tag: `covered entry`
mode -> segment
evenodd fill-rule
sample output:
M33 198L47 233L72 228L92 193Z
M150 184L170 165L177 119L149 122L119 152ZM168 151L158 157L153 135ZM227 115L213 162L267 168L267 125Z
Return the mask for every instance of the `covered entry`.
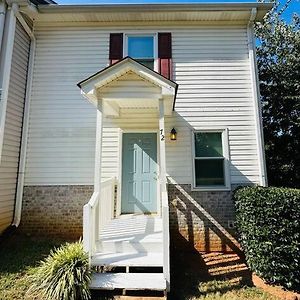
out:
M103 117L120 127L122 134L119 143L120 151L118 185L117 214L140 213L152 214L161 212L161 193L165 190L166 178L165 153L165 129L164 116L172 114L177 90L177 84L129 57L116 63L84 80L78 84L82 93L97 109L97 130L95 176L95 189L100 191L101 181L101 159L102 145ZM118 120L126 118L126 112L133 108L138 114L149 110L156 111L157 116L153 121L156 125L156 130L141 130L139 126L124 131Z
M116 266L129 268L134 267L155 267L159 269L157 273L142 274L144 284L146 278L147 284L154 284L153 288L163 290L168 289L170 279L169 266L169 215L166 170L165 145L165 115L172 115L177 88L177 84L132 59L128 57L120 61L86 79L78 84L82 93L97 109L97 121L95 159L94 192L89 202L84 207L84 218L83 234L84 248L89 254L91 264L95 266ZM114 151L119 150L118 171L118 177L101 180L103 141L103 120L104 116L106 122L120 130L119 142L115 144ZM140 128L142 124L137 121L132 121L129 114L130 110L135 110L135 117L151 111L152 128ZM117 275L128 283L133 279L132 284L136 285L141 274L129 273ZM102 285L111 274L97 274ZM131 126L124 128L122 121Z

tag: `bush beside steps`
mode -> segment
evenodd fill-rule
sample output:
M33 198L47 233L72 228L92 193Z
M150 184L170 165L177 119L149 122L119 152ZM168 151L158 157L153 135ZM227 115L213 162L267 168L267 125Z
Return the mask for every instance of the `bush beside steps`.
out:
M237 219L237 226L240 236L240 240L249 266L256 274L267 282L273 284L278 284L288 289L300 291L300 190L284 188L245 187L236 190L233 197L235 202Z
M82 243L80 241L75 243L68 243L50 252L50 255L44 260L40 264L35 273L31 275L31 277L33 284L29 291L32 294L46 300L86 300L90 299L90 294L89 285L91 278L91 274L88 263L88 255L84 252Z

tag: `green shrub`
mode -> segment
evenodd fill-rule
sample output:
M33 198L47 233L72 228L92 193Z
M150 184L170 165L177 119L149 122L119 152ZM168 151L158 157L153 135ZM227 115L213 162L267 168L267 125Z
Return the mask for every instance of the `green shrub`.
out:
M300 190L295 189L281 188L245 187L236 190L234 195L237 217L237 226L240 236L242 246L245 252L247 262L250 268L265 280L270 283L279 284L287 288L292 289L299 290L300 284Z
M81 242L77 242L75 243L67 243L59 248L53 250L47 258L41 262L35 273L31 277L33 284L29 292L39 296L43 299L48 300L85 300L90 299L90 295L89 286L91 275L88 263L88 256L83 250L83 246Z

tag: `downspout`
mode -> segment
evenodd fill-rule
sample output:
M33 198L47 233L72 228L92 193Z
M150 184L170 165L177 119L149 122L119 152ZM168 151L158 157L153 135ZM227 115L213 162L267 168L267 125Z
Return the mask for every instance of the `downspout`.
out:
M258 148L258 158L260 178L260 186L267 186L266 164L265 159L264 142L263 131L262 114L262 110L260 98L260 94L258 72L255 48L255 43L254 32L253 28L255 19L257 14L257 8L252 8L250 17L247 28L248 45L251 76L253 97L254 101L254 111L256 126L256 137Z
M0 2L0 71L1 74L1 61L3 61L2 56L4 54L1 54L3 52L2 49L2 43L5 27L6 10L6 4L4 1L4 0ZM2 84L0 87L0 105L1 107L2 97ZM1 112L0 110L0 114L1 116ZM1 158L0 160L1 162Z
M4 32L4 28L6 12L6 3L3 1L1 1L0 4L0 52L1 54L2 45L2 41Z
M33 70L34 61L36 44L36 40L34 35L32 31L20 13L18 7L15 7L13 10L16 17L21 24L31 40L30 47L28 66L27 78L25 99L24 104L24 112L22 132L21 140L20 155L18 176L16 197L15 204L14 218L12 224L14 226L18 227L20 223L21 219L22 205L23 194L24 180L26 159L27 145L28 138L29 118L30 105L32 84Z
M0 78L1 82L0 85L2 89L1 93L0 112L0 162L1 164L2 150L3 148L4 130L6 115L10 77L11 67L13 51L14 39L16 23L16 19L14 14L12 10L13 7L17 7L17 4L13 3L12 7L8 7L6 16L5 21L5 30L3 34L3 40L4 42L1 51L1 59L0 63L1 65L0 74Z

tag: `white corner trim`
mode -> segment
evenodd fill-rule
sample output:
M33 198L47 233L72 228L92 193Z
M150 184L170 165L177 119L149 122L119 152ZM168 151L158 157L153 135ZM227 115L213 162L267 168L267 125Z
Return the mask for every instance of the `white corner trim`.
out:
M252 13L247 27L247 34L248 42L249 58L250 70L251 74L252 92L254 103L253 102L254 110L255 121L256 131L256 136L258 155L259 167L260 181L260 185L267 186L267 181L266 166L264 146L263 128L262 119L262 111L260 97L259 82L257 66L255 48L255 44L253 28L253 21L256 15L256 9L252 9Z
M30 106L31 98L32 85L33 77L34 61L36 45L36 40L33 31L29 27L17 9L13 9L16 17L21 24L31 40L29 53L28 68L27 77L25 98L24 102L23 123L21 139L20 155L18 175L16 193L15 207L14 218L12 224L17 227L19 226L21 219L23 194L25 174L26 160L27 148L29 125Z

